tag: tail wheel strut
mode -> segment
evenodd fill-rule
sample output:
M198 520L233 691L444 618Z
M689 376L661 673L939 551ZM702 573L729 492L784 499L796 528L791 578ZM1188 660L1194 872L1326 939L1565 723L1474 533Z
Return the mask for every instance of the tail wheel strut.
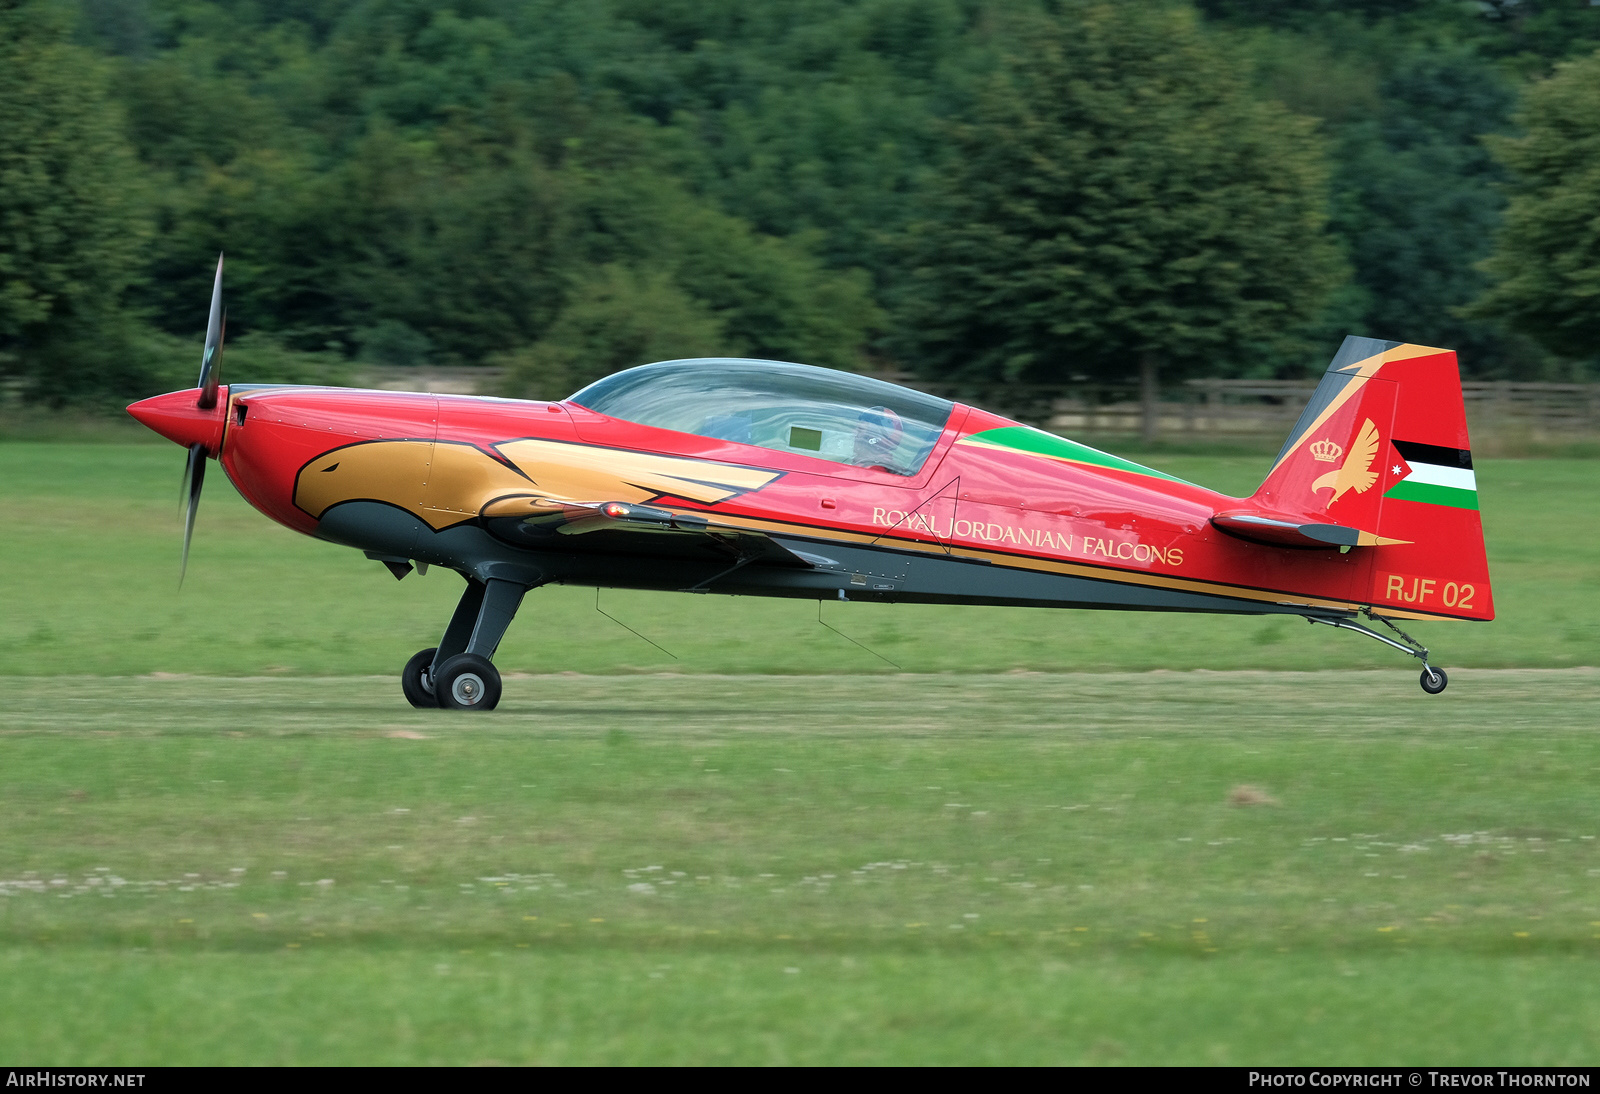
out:
M1420 677L1420 685L1427 694L1438 694L1444 691L1448 683L1448 677L1443 670L1430 666L1428 649L1386 618L1373 615L1369 608L1364 614L1382 624L1399 636L1397 640L1347 619L1333 619L1311 616L1305 617L1309 623L1326 625L1359 633L1383 643L1422 661L1424 667Z

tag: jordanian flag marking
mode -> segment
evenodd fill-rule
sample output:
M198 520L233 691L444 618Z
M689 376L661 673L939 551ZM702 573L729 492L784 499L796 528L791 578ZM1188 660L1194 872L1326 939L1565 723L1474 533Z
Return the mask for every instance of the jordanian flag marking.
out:
M1393 445L1400 458L1397 463L1403 476L1383 497L1475 510L1479 507L1470 451L1466 450L1395 440Z

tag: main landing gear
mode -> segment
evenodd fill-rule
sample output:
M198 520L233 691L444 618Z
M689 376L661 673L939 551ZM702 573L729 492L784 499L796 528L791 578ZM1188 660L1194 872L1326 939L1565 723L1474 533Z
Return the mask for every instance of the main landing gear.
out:
M1422 689L1430 695L1436 695L1444 691L1448 684L1448 678L1444 670L1429 665L1429 650L1385 618L1373 615L1370 610L1365 610L1367 617L1381 623L1399 636L1401 642L1349 620L1307 616L1307 621L1314 624L1318 623L1363 634L1421 660L1425 666L1419 678Z
M412 707L487 711L497 707L502 691L500 675L490 660L530 586L498 579L481 582L471 577L438 647L421 651L409 660L402 673L402 689Z

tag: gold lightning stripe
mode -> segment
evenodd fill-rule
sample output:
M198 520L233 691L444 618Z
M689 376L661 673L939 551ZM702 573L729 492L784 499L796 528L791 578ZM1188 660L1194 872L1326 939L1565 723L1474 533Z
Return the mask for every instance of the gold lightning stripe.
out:
M642 502L665 496L679 497L704 504L714 504L762 487L781 476L781 472L686 458L544 440L527 439L498 444L495 449L524 471L546 495L573 500L582 499Z
M1405 344L1337 370L1338 374L1353 377L1305 430L1300 433L1284 451L1283 455L1272 467L1273 472L1292 456L1306 440L1363 388L1368 380L1377 374L1381 366L1420 357L1432 356L1450 351L1437 348L1410 344Z

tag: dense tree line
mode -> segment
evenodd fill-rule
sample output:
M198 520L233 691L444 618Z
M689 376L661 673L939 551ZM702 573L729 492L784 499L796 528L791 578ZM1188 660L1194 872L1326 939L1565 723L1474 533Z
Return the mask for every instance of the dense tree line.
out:
M1595 224L1600 223L1600 9L1582 0L1341 0L1094 3L1090 0L432 0L0 0L0 370L35 400L102 402L188 381L214 254L228 251L229 373L279 380L338 376L354 363L502 364L516 392L559 396L612 369L675 355L753 355L989 381L1194 374L1295 375L1317 367L1347 331L1456 347L1474 375L1537 378L1590 375L1600 354Z
M935 376L1052 382L1065 370L1117 381L1136 368L1145 397L1147 433L1152 435L1159 374L1207 372L1216 361L1292 360L1299 330L1318 314L1344 267L1325 226L1326 175L1311 124L1253 93L1239 73L1238 55L1221 47L1184 8L1088 8L1071 24L1036 12L1016 20L1013 48L980 87L964 119L949 127L952 156L927 189L923 219L911 225L902 312L904 357Z

